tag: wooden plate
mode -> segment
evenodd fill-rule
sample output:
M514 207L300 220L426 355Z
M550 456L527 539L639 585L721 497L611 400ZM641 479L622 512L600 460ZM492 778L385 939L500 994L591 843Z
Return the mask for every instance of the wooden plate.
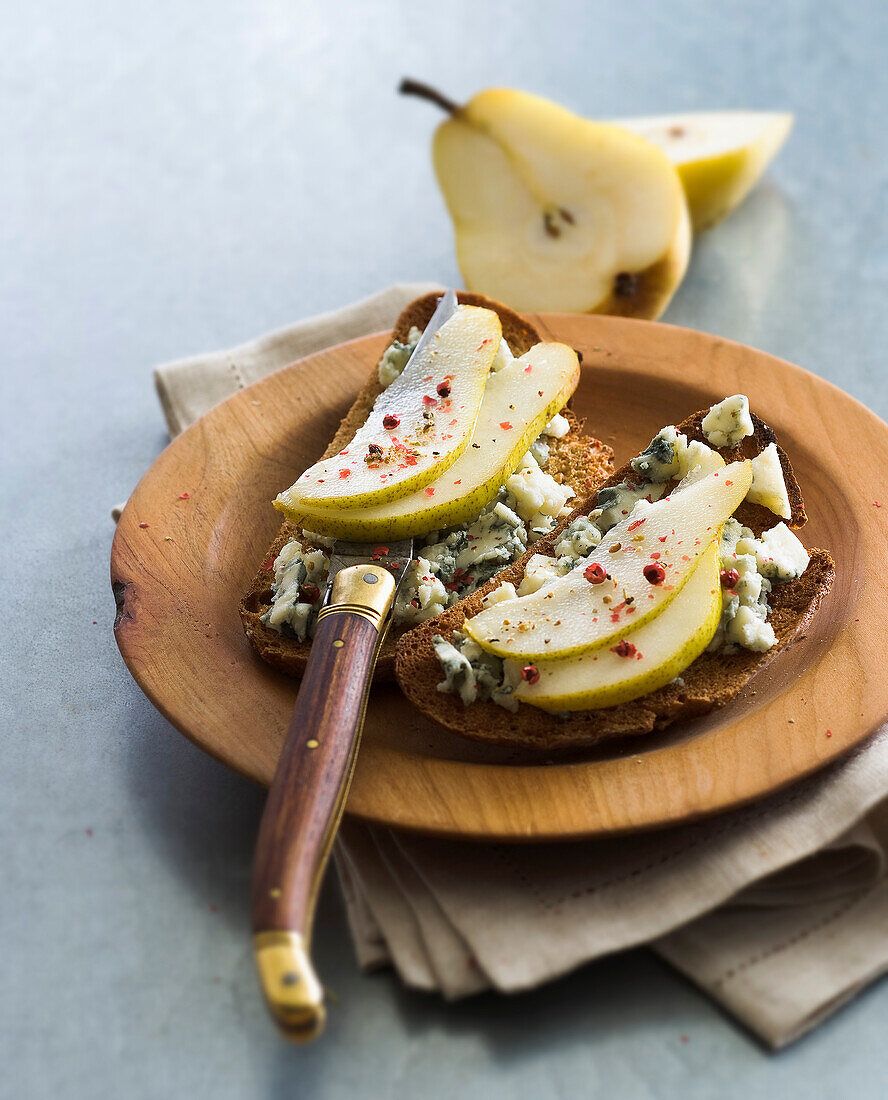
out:
M547 337L567 342L583 353L583 376L573 404L591 430L615 448L617 465L642 448L659 428L732 393L746 392L755 411L773 427L793 462L811 517L803 535L807 544L829 548L837 561L838 579L812 628L724 711L651 737L608 746L564 764L526 763L449 735L417 715L394 688L375 690L347 810L370 821L437 834L479 839L560 838L599 835L682 822L761 797L825 765L862 740L888 717L886 655L888 520L888 426L846 394L805 371L761 352L701 333L653 323L591 316L549 314L530 318ZM134 492L118 526L112 553L112 578L120 609L115 632L122 655L140 687L176 728L223 762L267 785L272 777L297 686L256 659L242 633L236 605L280 524L268 501L321 453L387 341L380 335L357 340L302 360L234 395L177 438L161 455Z

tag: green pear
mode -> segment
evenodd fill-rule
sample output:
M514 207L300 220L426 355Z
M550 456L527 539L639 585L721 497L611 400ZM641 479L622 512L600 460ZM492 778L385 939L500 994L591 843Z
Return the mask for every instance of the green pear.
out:
M413 355L402 372L378 397L366 421L346 447L335 456L316 463L278 497L279 505L293 510L303 503L322 507L370 505L390 500L431 483L457 460L471 440L490 370L502 339L501 321L493 310L461 305L452 317L435 332L427 346Z
M700 655L712 639L720 619L722 608L718 545L714 541L701 556L684 586L661 613L613 645L563 661L540 661L536 668L540 676L531 683L520 676L520 666L510 669L517 684L515 695L520 701L550 711L584 710L615 706L655 691L675 678Z
M508 88L482 91L460 106L415 81L404 81L400 90L433 100L451 113L435 133L433 152L435 172L455 227L457 259L467 287L495 298L518 310L605 313L654 319L663 312L685 273L690 251L691 229L681 180L668 157L652 143L611 124L588 121L547 100Z
M532 443L552 416L565 405L579 382L580 368L575 351L561 343L540 343L489 377L471 443L457 461L434 484L407 493L396 500L361 507L325 509L305 502L293 502L280 496L274 504L292 521L325 535L356 541L394 540L466 522L476 517L516 469Z
M637 629L662 612L680 592L700 558L745 497L752 482L751 461L743 460L718 469L653 504L640 500L628 517L611 529L590 556L569 573L532 594L493 605L466 621L464 629L483 649L502 657L557 661L612 644L613 640Z

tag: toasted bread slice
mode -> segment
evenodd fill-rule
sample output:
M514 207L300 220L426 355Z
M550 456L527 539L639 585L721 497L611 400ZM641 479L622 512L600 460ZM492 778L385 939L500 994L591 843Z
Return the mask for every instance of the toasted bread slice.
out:
M286 521L268 551L240 605L240 613L246 636L263 660L289 674L302 676L312 644L286 636L264 624L261 618L272 604L272 574L266 566L275 559L284 545L292 538L299 538L306 546L313 547L311 540L304 538L302 528ZM583 425L568 409L565 414L571 426L568 435L551 441L547 471L559 482L569 484L581 498L602 484L612 471L613 451L601 442L583 435ZM494 309L499 315L505 340L516 356L522 355L542 339L537 331L517 314L481 295L459 292L459 303ZM342 421L323 457L330 457L342 449L364 423L381 389L374 366L371 377ZM393 330L392 338L406 343L411 327L425 328L436 308L439 296L433 293L411 302L401 314ZM394 627L382 646L377 662L375 678L382 681L394 679L394 658L397 641L407 628Z
M540 540L522 557L468 597L433 620L417 626L399 641L395 674L405 695L424 715L450 731L478 741L552 753L587 747L611 738L643 734L724 706L793 639L799 630L812 618L835 577L835 565L828 551L812 549L806 572L798 579L774 585L769 598L771 610L769 618L778 642L764 654L743 649L735 654L704 653L682 672L680 679L635 700L614 707L553 715L524 703L513 713L494 703L479 701L465 706L457 695L441 693L436 687L444 678L431 641L437 633L451 641L453 632L461 629L466 618L478 613L485 595L507 580L518 586L532 554L552 554L562 529L576 516L585 514L596 505L593 492L558 529ZM770 428L753 415L755 432L738 447L719 450L726 462L755 456L776 438ZM807 521L800 490L785 452L777 445L793 515L787 524L797 529ZM759 535L780 520L765 507L744 502L735 514L739 521ZM700 423L708 410L699 411L676 427L690 438L705 442ZM636 476L628 464L615 473L607 485Z

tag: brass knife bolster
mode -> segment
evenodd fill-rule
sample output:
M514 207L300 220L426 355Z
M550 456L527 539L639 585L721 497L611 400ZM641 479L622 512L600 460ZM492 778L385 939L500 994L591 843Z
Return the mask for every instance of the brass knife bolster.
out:
M378 633L382 633L386 625L393 605L396 588L396 583L390 572L381 566L365 565L356 565L342 569L335 575L330 589L329 602L319 612L318 621L327 616L340 613L351 613L364 618L374 624Z

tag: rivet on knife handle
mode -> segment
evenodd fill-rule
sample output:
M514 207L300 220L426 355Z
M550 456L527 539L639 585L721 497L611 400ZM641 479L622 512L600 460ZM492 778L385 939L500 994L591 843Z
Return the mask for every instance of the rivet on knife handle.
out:
M256 960L265 999L282 1032L293 1041L309 1041L322 1032L325 1018L322 989L309 960L309 945L315 901L351 781L376 654L387 627L397 582L383 566L360 564L341 569L332 580L329 603L320 612L308 662L261 822L254 865L252 917Z

